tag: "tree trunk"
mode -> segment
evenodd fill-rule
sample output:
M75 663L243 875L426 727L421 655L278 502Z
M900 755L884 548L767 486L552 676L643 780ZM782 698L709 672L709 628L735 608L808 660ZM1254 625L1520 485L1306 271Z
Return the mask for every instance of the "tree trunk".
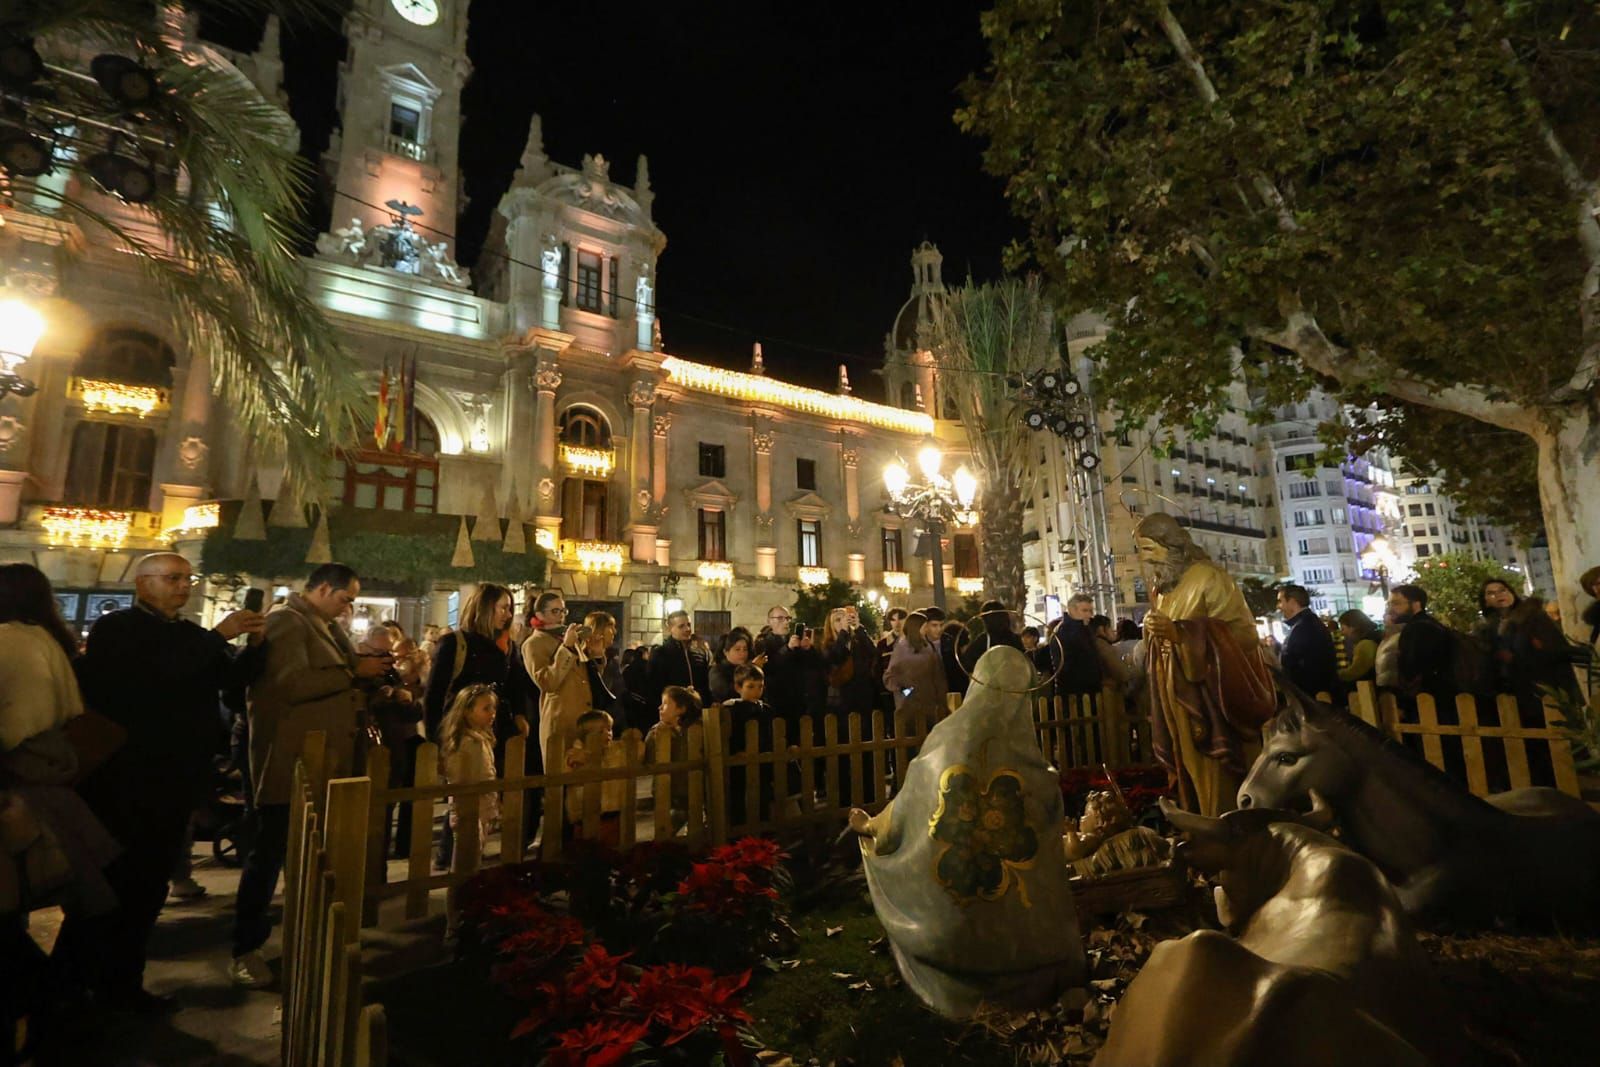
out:
M1545 529L1549 543L1556 587L1553 592L1559 605L1564 628L1570 637L1586 643L1589 633L1579 617L1590 598L1577 586L1580 575L1589 567L1600 563L1600 420L1593 405L1569 409L1564 419L1551 418L1545 428L1534 434L1538 449L1538 475Z
M1027 609L1024 575L1022 534L1024 503L1021 493L1012 484L984 489L980 510L982 554L981 563L986 596L1002 601L1009 608L1022 611Z

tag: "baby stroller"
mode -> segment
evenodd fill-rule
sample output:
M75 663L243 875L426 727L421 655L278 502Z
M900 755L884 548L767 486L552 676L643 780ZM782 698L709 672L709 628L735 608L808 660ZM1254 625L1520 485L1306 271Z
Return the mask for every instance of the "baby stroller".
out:
M252 821L249 817L248 725L244 714L234 718L229 755L216 757L212 792L194 819L195 839L211 841L213 858L225 866L238 867L249 850Z

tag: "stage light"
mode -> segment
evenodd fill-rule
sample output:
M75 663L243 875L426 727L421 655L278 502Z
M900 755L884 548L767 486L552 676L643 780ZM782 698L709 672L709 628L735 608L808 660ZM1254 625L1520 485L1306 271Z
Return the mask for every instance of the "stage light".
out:
M95 57L90 64L91 74L108 95L129 110L143 107L154 101L161 89L154 73L128 57L107 53Z
M0 166L13 176L32 178L45 174L52 169L53 158L50 144L40 137L18 128L0 134Z
M38 80L45 73L45 66L31 39L6 39L0 46L0 83L12 88L25 88Z

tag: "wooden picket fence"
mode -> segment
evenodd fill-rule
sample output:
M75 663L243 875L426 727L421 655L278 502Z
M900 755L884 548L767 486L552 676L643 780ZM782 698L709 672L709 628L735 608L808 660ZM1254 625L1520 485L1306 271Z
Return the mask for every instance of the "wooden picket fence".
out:
M324 734L310 733L295 767L284 873L281 1063L286 1067L384 1067L387 1061L386 1022L382 1006L361 1004L360 910L363 899L366 821L371 782L366 777L326 780Z
M1544 703L1545 726L1525 726L1515 696L1500 693L1493 702L1499 725L1486 724L1480 712L1479 699L1470 694L1458 694L1454 701L1457 724L1441 724L1437 704L1428 693L1416 696L1416 722L1405 721L1393 693L1378 693L1370 682L1361 682L1350 700L1350 711L1402 744L1410 737L1419 738L1423 756L1438 769L1446 769L1446 737L1459 740L1469 790L1480 798L1494 792L1485 758L1485 741L1503 748L1509 785L1501 788L1526 788L1534 784L1551 785L1573 796L1583 796L1563 713L1551 702ZM1553 782L1535 782L1530 774L1529 743L1548 751Z
M453 914L453 890L491 862L522 863L536 847L540 860L557 863L564 853L563 812L571 835L625 850L642 840L680 839L693 850L758 833L802 833L820 826L835 831L852 807L881 811L940 715L888 716L880 712L771 721L766 739L757 723L746 723L743 744L730 744L727 709L713 706L701 722L685 730L683 750L675 761L666 737L657 735L652 753L636 730L615 739L593 734L580 743L582 765L529 776L509 772L523 765L529 738L510 738L499 779L454 787L440 780L437 746L429 742L418 749L413 787L371 790L368 812L364 925L377 925L383 901L403 896L406 921L428 916L430 893L445 887ZM1042 751L1060 768L1121 767L1150 755L1148 719L1128 715L1119 689L1098 694L1035 700L1032 715ZM391 880L383 843L391 805L412 804L404 877ZM446 803L455 804L455 838L452 870L433 873L434 820ZM478 816L484 796L500 796L499 853L486 859ZM526 825L524 796L530 790L543 790L543 817L538 827ZM388 752L369 752L367 772L373 782L388 782Z

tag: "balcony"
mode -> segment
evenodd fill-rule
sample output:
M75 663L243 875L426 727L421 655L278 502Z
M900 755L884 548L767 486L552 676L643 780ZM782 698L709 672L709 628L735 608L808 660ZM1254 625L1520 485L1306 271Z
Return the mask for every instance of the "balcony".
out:
M566 566L576 566L585 573L620 573L628 557L628 546L623 544L569 540L561 540L557 559Z
M910 574L906 572L894 571L884 571L882 578L882 583L885 589L890 592L909 594L911 587Z
M168 390L159 387L85 378L73 376L68 383L68 397L81 403L86 411L114 414L130 414L142 419L152 415L165 415L169 412L170 398Z
M392 134L387 134L384 141L384 150L391 154L422 163L429 163L433 161L434 152L433 147Z
M832 578L828 569L824 567L800 566L797 570L797 579L800 584L808 586L826 586Z
M732 563L725 561L701 561L698 565L696 573L698 580L702 585L714 587L727 587L733 585L735 574Z
M559 457L563 467L571 473L586 477L605 479L609 477L615 465L615 454L613 450L593 448L566 444L561 444Z
M1198 520L1180 516L1174 516L1181 526L1204 531L1230 534L1258 539L1265 539L1267 534L1263 531L1248 527L1238 526L1204 520Z
M64 505L41 505L29 509L22 526L43 529L48 543L54 546L117 549L131 542L154 544L164 542L160 513L142 511L116 510Z

